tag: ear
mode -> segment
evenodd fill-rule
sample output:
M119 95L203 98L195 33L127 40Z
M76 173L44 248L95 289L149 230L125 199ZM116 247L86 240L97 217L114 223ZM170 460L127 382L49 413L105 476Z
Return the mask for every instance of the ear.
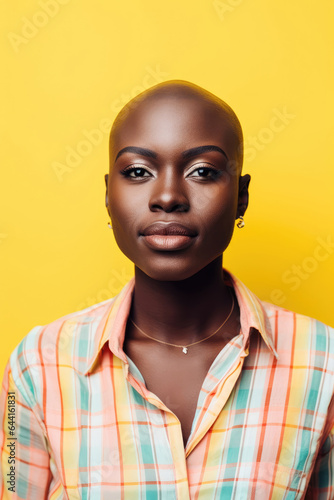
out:
M109 175L107 174L106 173L104 177L105 181L106 188L105 201L105 205L107 209L109 215L111 214L109 214L108 197L108 183Z
M249 174L245 174L245 175L239 177L239 184L238 205L236 217L237 218L241 217L239 215L244 216L246 210L248 206L249 198L249 185L251 178Z

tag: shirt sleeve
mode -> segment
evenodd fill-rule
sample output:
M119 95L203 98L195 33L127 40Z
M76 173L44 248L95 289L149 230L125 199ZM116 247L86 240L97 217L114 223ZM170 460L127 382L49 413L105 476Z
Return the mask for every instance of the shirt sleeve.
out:
M334 500L334 395L329 406L329 407L324 434L324 438L321 445L310 480L305 498L308 500Z
M9 361L6 366L3 381L0 397L0 451L1 455L0 486L0 500L33 499L43 500L47 498L52 475L49 468L50 460L47 444L46 434L41 425L35 412L31 394L25 392L24 387L20 385L20 389L15 385Z

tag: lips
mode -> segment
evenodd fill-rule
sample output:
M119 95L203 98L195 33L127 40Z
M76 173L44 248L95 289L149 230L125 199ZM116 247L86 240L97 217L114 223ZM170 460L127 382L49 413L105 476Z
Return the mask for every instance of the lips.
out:
M142 234L145 236L158 235L173 236L171 235L182 236L187 236L191 237L197 235L197 232L192 228L178 223L172 222L168 223L160 222L155 222L144 229Z
M152 224L145 228L142 234L143 239L148 247L157 251L175 251L182 250L191 246L196 239L197 231L193 228L174 222L170 222L168 223L160 221Z

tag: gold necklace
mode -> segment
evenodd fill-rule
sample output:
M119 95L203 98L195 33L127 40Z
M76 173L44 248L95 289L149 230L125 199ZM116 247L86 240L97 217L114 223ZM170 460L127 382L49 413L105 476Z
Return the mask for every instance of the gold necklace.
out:
M188 347L189 347L202 342L210 338L218 332L224 325L227 322L231 315L233 311L235 303L234 298L231 292L230 292L232 300L232 306L230 311L228 315L222 324L211 334L207 337L203 339L184 346L170 343L159 340L152 337L147 334L130 318L130 320L139 331L147 337L155 341L166 345L170 345L170 346L182 348L182 352L186 355L188 351Z

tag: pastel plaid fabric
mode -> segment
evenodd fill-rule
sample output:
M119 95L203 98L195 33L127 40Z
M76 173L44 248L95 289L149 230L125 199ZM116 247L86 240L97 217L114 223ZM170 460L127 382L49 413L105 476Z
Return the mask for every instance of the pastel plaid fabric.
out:
M133 277L115 297L78 312L72 313L46 325L33 328L12 353L5 371L0 403L1 433L1 499L47 499L186 500L334 499L334 330L318 321L259 300L241 281L226 271L229 284L234 287L241 312L241 332L222 349L212 364L200 391L190 436L184 448L179 420L156 395L149 391L139 370L125 354L122 348L135 282ZM15 398L15 426L11 416Z

